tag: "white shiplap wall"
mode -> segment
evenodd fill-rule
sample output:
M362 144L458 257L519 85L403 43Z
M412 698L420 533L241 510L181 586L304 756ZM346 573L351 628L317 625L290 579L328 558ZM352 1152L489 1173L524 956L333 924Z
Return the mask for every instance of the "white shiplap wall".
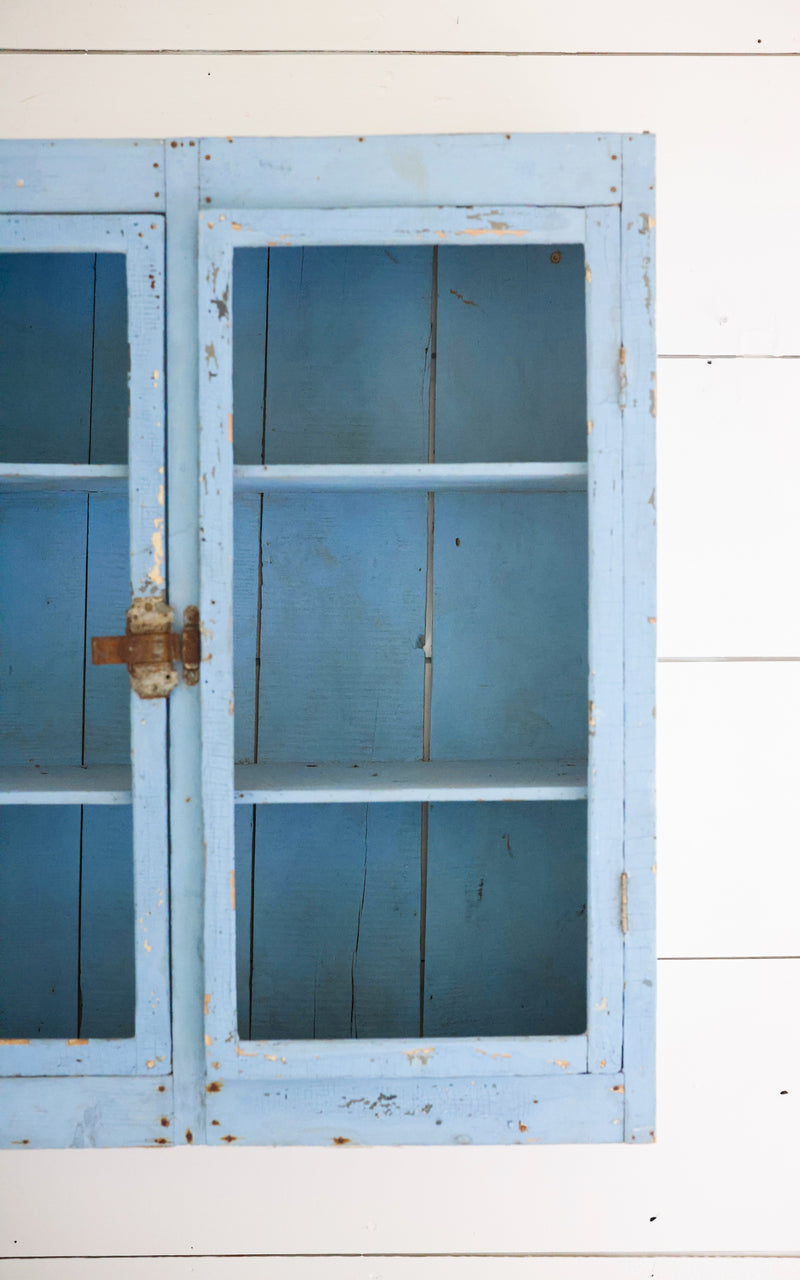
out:
M797 1156L800 1136L798 870L795 800L800 772L800 605L793 581L800 517L795 491L800 456L800 257L793 242L799 214L800 7L795 0L680 0L654 8L636 0L482 3L477 0L414 0L376 7L373 0L300 0L289 7L244 0L233 6L158 0L5 0L0 9L0 45L0 67L0 135L18 137L651 130L658 135L660 575L659 782L660 942L658 1144L651 1148L85 1151L2 1153L0 1163L0 1276L5 1280L261 1277L292 1280L761 1280L800 1278Z

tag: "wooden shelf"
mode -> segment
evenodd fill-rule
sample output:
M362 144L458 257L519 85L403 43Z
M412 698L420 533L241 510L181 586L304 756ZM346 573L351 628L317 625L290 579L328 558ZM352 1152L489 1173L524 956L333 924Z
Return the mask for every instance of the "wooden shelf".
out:
M413 489L426 491L471 489L525 491L586 491L588 468L586 463L505 463L357 464L234 466L234 487L236 492L258 492L305 489L377 490L386 489Z
M0 463L0 491L64 491L118 493L127 493L128 479L128 469L125 465Z
M30 766L0 768L0 804L7 805L81 805L125 805L131 803L131 771L128 765L94 765L85 767L77 766L34 767Z
M361 803L447 801L533 801L584 800L587 795L586 766L545 761L491 761L367 762L356 764L329 762L315 764L293 763L273 763L238 765L235 770L235 802L240 804L313 803Z

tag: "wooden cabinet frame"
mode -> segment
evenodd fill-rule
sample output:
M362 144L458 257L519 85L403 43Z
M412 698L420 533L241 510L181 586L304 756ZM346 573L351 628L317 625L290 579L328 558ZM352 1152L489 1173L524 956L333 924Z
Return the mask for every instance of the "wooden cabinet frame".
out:
M270 1144L651 1141L653 1136L654 924L653 738L654 734L654 506L653 145L647 135L495 135L415 138L172 140L161 142L4 143L0 148L0 197L7 237L46 223L58 242L65 226L103 227L166 214L166 576L175 613L200 603L203 658L199 689L180 685L168 701L172 1039L157 1071L138 1062L107 1079L100 1065L56 1080L50 1060L66 1061L64 1049L44 1040L28 1046L37 1078L6 1078L0 1087L3 1141L36 1146L189 1142ZM497 238L499 226L519 244L580 243L586 262L588 464L415 464L404 467L325 466L323 478L341 491L489 487L586 489L589 509L589 759L586 783L500 772L493 786L462 773L380 775L370 796L328 770L317 798L346 799L436 799L446 784L465 799L534 800L582 784L589 806L588 1031L577 1036L278 1042L240 1039L236 1023L233 877L234 792L251 803L300 798L296 775L244 770L234 783L232 695L232 504L234 484L255 492L322 483L309 467L233 468L230 306L233 249L242 245L453 244L467 231ZM163 753L150 750L137 788L167 788ZM159 387L147 356L149 382L134 369L131 399ZM143 468L156 495L158 458L148 456ZM201 352L215 350L214 378L204 377ZM150 841L135 842L139 875ZM132 434L152 454L152 432ZM0 797L7 804L16 796L9 778Z

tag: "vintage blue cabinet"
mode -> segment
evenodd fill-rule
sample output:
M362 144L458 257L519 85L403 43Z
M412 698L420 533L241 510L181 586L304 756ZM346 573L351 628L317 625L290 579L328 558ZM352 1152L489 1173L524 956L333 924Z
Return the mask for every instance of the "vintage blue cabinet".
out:
M653 1136L654 885L653 810L654 501L653 146L648 136L498 136L1 144L0 159L0 1134L17 1145L650 1142Z

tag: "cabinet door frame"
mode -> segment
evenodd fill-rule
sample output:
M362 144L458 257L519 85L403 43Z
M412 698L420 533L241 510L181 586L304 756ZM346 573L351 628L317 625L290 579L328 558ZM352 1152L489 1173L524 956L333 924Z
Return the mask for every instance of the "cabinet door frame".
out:
M130 692L130 768L110 766L57 769L9 768L0 774L0 804L131 804L133 824L135 1035L124 1039L34 1039L0 1042L0 1072L4 1077L3 1137L12 1143L58 1145L59 1129L72 1138L83 1114L87 1141L108 1142L122 1140L154 1141L161 1122L147 1112L164 1111L158 1085L171 1073L169 950L169 891L166 759L167 717L163 701L144 701ZM127 465L96 465L6 463L0 466L0 488L7 493L50 491L127 493L131 595L163 600L166 588L165 509L164 291L165 231L163 215L36 214L0 215L0 250L5 253L125 253L130 364Z
M624 860L623 495L622 474L625 350L621 325L623 212L618 202L578 207L471 205L466 226L464 208L363 205L326 209L259 205L254 192L243 208L224 203L225 184L215 172L213 210L200 209L200 352L215 363L201 377L201 608L215 642L203 678L203 776L206 834L205 1027L210 1141L307 1142L365 1141L431 1143L461 1140L492 1142L523 1141L519 1134L530 1131L538 1141L616 1141L627 1135L623 1057L624 947L629 921L630 874ZM241 1041L236 1021L233 835L232 634L232 374L231 367L232 263L234 247L339 244L457 243L466 230L492 235L492 220L518 243L582 243L586 256L590 559L589 795L590 799L588 1029L586 1036L313 1042ZM393 1099L383 1107L380 1132L351 1112L351 1100L373 1102L380 1096ZM344 487L359 487L358 468L324 467ZM300 468L272 467L270 484L297 484ZM476 1088L493 1101L467 1123ZM261 488L254 469L237 468L238 483ZM312 140L282 144L295 162ZM263 164L266 142L247 147ZM388 151L412 140L382 139ZM238 170L238 190L244 188L251 172Z

